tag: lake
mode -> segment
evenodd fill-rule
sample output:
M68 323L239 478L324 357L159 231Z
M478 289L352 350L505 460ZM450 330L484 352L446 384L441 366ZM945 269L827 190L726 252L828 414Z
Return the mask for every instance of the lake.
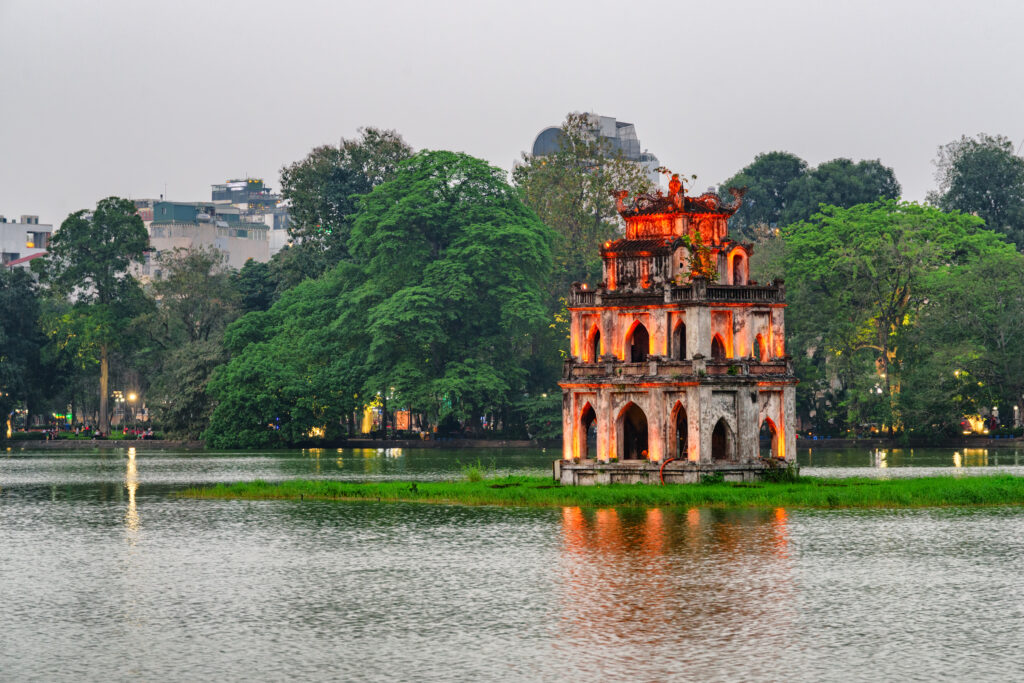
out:
M1023 510L1015 508L853 511L670 509L535 509L403 504L186 500L171 495L185 486L259 478L434 479L458 476L462 465L480 463L498 473L549 473L554 451L525 450L391 451L315 450L267 453L181 453L139 450L106 452L0 451L0 680L195 680L295 678L357 680L558 680L609 679L745 680L1014 679L1024 672ZM1006 471L1024 475L1024 455L1011 450L888 450L800 451L806 474L891 476Z

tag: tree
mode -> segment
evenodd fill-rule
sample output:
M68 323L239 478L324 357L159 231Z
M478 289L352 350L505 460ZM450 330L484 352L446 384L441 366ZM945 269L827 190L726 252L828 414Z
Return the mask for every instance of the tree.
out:
M23 269L0 267L0 437L5 433L8 419L17 403L22 400L28 403L29 394L37 384L35 380L40 368L40 350L45 341L39 325L40 306L35 284L30 274Z
M477 418L484 410L503 408L529 387L523 366L537 334L544 330L548 319L544 289L551 271L551 232L520 200L518 194L504 181L503 172L474 157L448 152L422 152L403 164L394 179L379 186L361 199L351 238L351 252L366 274L352 296L366 312L366 391L394 386L405 403L436 418L449 411L478 428Z
M896 396L902 359L900 341L904 333L913 325L919 310L929 297L929 284L938 271L990 256L1012 252L1012 248L991 231L983 229L980 219L956 213L948 214L927 206L889 200L845 208L826 206L811 219L782 229L786 245L786 273L790 302L787 317L790 344L801 362L814 365L811 375L817 380L800 386L807 406L815 401L806 394L833 394L832 407L845 406L848 421L883 422L891 426L899 419Z
M504 181L503 172L467 155L444 152L421 152L402 164L392 180L382 183L360 199L349 242L351 258L285 292L268 311L247 314L229 327L224 338L232 360L216 372L209 389L218 402L204 437L212 447L285 445L311 439L311 434L336 435L341 420L380 394L437 422L447 416L479 426L478 418L485 410L508 414L514 401L533 388L527 366L537 336L547 329L544 286L549 273L551 232L521 203L516 192Z
M224 330L239 314L240 297L232 271L227 267L225 255L215 248L175 249L159 257L163 278L152 283L151 288L156 304L154 311L145 317L150 334L152 352L145 355L144 363L152 380L148 400L164 429L170 433L188 438L198 438L207 425L212 407L206 390L212 370L228 360L222 345Z
M938 190L929 194L929 201L946 210L957 210L979 216L989 228L1004 234L1019 247L1024 246L1024 159L1016 155L1011 140L1001 135L992 136L982 133L975 138L963 137L940 147L935 161Z
M913 358L904 373L907 390L901 392L900 401L904 413L918 425L955 428L964 415L976 414L993 405L1015 406L1020 415L1024 409L1024 256L1017 253L1001 251L961 266L937 273L931 284L928 303L922 308L918 326L906 341Z
M719 193L724 197L730 187L746 187L747 191L739 209L730 220L730 230L736 237L754 239L757 226L777 227L783 225L783 216L792 198L794 183L807 173L808 165L804 160L788 152L776 151L756 155L754 161L720 186Z
M635 195L652 189L643 167L624 158L608 139L596 134L594 122L589 114L570 114L561 127L560 145L557 153L541 156L524 154L522 163L513 170L513 182L521 193L523 202L535 212L558 235L553 250L555 276L550 283L550 291L555 296L562 295L573 281L595 281L600 279L601 269L599 250L604 241L617 238L622 226L611 191L626 190Z
M145 301L138 284L130 272L131 265L141 262L148 245L147 232L131 201L115 197L100 200L94 211L81 210L69 215L52 237L48 256L37 261L42 276L56 294L70 298L75 303L72 315L66 320L70 327L85 335L98 354L100 367L100 427L105 432L109 431L108 399L109 359L111 349L118 345L128 324Z
M782 222L786 224L808 219L819 210L819 206L826 205L848 208L856 205L899 198L901 189L892 169L883 165L877 160L865 160L855 163L851 159L839 158L822 164L793 180L786 190L788 200L781 216Z
M313 264L317 275L348 255L347 241L351 226L351 219L356 209L355 196L367 193L375 186L393 177L399 163L408 158L413 152L397 132L369 127L359 130L360 138L342 139L338 146L326 145L315 148L306 158L282 168L282 194L290 203L291 226L288 230L297 243L296 249L304 253L302 265L308 267Z
M241 269L234 275L235 287L238 291L241 298L240 305L243 312L261 311L267 310L276 298L276 281L273 279L269 264L248 259Z

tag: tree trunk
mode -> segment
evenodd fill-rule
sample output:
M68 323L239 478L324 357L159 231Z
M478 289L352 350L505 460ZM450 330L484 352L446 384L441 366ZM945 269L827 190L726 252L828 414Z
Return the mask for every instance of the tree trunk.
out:
M109 434L108 395L109 363L107 345L101 345L100 381L99 426L104 435Z

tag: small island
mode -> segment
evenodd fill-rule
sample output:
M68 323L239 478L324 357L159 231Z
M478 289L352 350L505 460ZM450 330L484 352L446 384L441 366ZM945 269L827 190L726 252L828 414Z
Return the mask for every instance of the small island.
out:
M545 507L583 506L588 507L623 506L631 507L807 508L836 509L1010 506L1024 506L1024 477L1007 475L951 476L888 479L866 478L818 478L793 475L789 481L727 482L706 478L704 482L683 486L655 486L640 484L597 485L584 487L555 484L551 478L515 476L488 479L473 477L450 481L410 481L346 482L327 480L291 480L279 482L254 481L183 490L179 495L186 498L252 500L353 501Z

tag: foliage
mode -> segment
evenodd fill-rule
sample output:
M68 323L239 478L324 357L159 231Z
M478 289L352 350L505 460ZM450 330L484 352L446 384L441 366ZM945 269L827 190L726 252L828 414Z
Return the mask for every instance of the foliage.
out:
M358 138L341 140L338 146L326 145L315 148L305 159L284 167L281 172L282 194L290 203L291 226L288 231L300 246L304 260L290 264L312 268L315 276L348 255L347 242L356 208L356 196L369 192L373 187L394 177L400 163L411 156L412 150L396 131L371 128L360 129Z
M271 266L267 263L248 259L240 270L233 275L234 285L238 292L240 299L239 304L242 312L263 311L267 310L276 299L276 291L277 283L271 272Z
M800 158L790 153L778 151L758 155L753 162L721 185L720 193L724 194L729 187L746 187L747 191L740 208L730 221L730 229L734 235L748 239L756 238L759 225L772 229L808 219L824 204L846 208L859 204L900 197L900 187L891 168L884 166L878 160L865 160L855 163L849 159L840 158L824 163L812 169Z
M819 205L828 205L846 208L872 202L899 198L901 189L892 169L883 165L877 160L865 160L855 163L849 159L839 158L822 164L799 177L787 189L789 200L782 214L782 223L791 223L808 219L819 210Z
M527 438L542 440L550 440L562 438L562 397L561 390L556 387L552 391L525 396L516 402L514 408L518 422L524 425Z
M544 223L554 229L558 240L553 244L554 275L549 290L555 297L565 292L573 281L596 281L600 279L601 269L599 249L606 240L615 239L622 228L611 190L626 190L633 194L650 191L651 187L643 167L624 158L620 151L614 149L610 140L596 134L596 125L590 114L570 114L562 125L559 149L553 154L542 156L524 154L522 162L513 171L513 182L521 193L523 202L535 212Z
M1019 247L1024 245L1024 158L1015 155L1013 143L1003 135L992 136L982 133L975 138L963 137L940 147L936 161L938 190L929 194L929 201L946 210L957 210L979 216L989 228L1004 234Z
M797 373L803 380L797 389L802 409L854 426L869 423L893 425L901 420L895 402L903 359L901 341L929 297L934 279L946 269L1012 251L995 233L982 228L980 219L910 203L883 201L848 208L826 207L808 221L785 227L787 284L790 306L787 313L788 346L795 350Z
M366 393L394 386L403 403L438 420L448 412L477 426L480 413L506 406L530 384L522 364L547 319L542 288L550 274L552 235L503 180L503 172L467 155L445 152L422 152L403 164L394 180L382 184L362 199L350 240L352 255L361 265L360 281L352 292L353 302L365 315L365 343Z
M906 341L909 350L900 402L908 424L937 428L955 428L964 415L977 414L994 405L1013 406L1024 412L1024 256L1017 253L999 252L957 268L938 273L931 283L929 300L922 309L919 322Z
M394 394L393 404L424 413L435 423L448 414L477 428L484 412L503 413L516 396L529 389L531 378L524 365L547 322L542 286L550 271L550 233L520 201L498 170L473 157L447 152L422 152L402 164L393 180L383 183L362 198L349 240L352 262L343 262L316 280L308 280L288 291L267 312L247 314L228 329L226 342L233 360L216 375L210 387L218 402L206 437L213 446L264 446L301 442L313 427L336 429L341 419L378 393Z
M776 151L756 155L754 161L720 186L719 193L724 197L730 187L748 188L740 208L729 221L730 233L741 238L753 238L758 225L774 228L783 224L783 217L792 194L791 185L807 173L808 165L804 160L788 152Z
M36 286L30 274L23 269L0 267L0 435L6 432L6 419L19 401L26 401L35 385L40 368L40 349L45 341L39 325L40 305Z
M172 436L194 439L206 428L211 410L207 387L212 371L228 359L221 340L226 326L238 316L240 298L234 274L227 268L224 255L216 249L195 248L174 250L159 257L163 278L152 283L151 292L157 304L153 312L139 319L139 324L148 330L150 346L138 349L152 383L146 398L157 420Z
M129 272L131 265L141 262L148 245L148 235L132 201L115 197L100 200L94 211L80 210L70 215L52 237L47 257L34 261L33 267L56 296L68 298L74 302L72 309L51 322L50 331L53 338L65 340L75 336L82 338L73 343L80 355L88 353L100 361L100 420L103 431L109 431L107 408L108 360L111 352L127 339L125 332L132 320L147 304L136 279Z

